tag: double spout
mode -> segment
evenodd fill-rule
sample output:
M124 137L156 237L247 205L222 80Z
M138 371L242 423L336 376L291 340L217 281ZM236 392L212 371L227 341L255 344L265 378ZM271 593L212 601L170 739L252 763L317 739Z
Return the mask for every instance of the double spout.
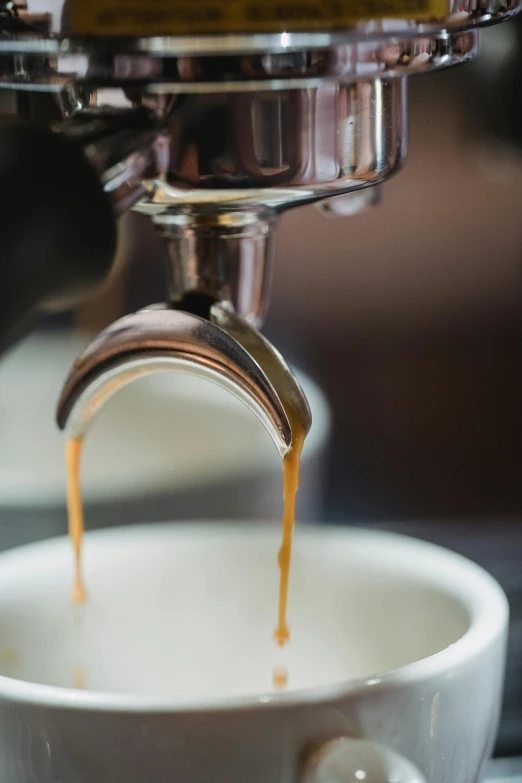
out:
M209 319L163 306L143 310L120 319L101 333L76 361L63 390L58 406L58 422L69 438L84 438L97 413L109 398L130 382L146 375L164 371L176 371L196 375L219 385L244 403L264 425L283 457L292 446L292 427L297 423L307 432L311 423L310 411L300 386L282 357L254 328L219 304L210 306Z
M151 217L167 246L167 302L124 317L103 331L76 361L66 382L58 406L57 419L60 426L70 438L83 438L103 404L124 386L145 375L165 371L191 373L207 379L228 390L245 404L262 421L282 456L290 450L295 426L306 434L311 424L310 411L301 387L281 355L256 329L264 320L270 287L277 216L270 208L226 209L207 204L198 209L180 206ZM82 144L90 161L98 169L105 192L110 198L117 213L135 204L146 191L146 183L161 175L162 131L150 125L143 113L135 116L133 127L118 127L117 118L104 119L92 113L81 120L72 118L58 130Z

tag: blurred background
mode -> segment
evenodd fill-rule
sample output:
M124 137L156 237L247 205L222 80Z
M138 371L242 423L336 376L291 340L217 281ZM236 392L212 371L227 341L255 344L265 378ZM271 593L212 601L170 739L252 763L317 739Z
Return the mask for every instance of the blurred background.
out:
M410 146L406 168L383 188L378 204L356 216L331 219L312 206L285 214L280 224L272 305L265 332L304 376L316 419L304 461L299 517L333 523L383 526L440 543L468 555L492 572L508 592L513 617L504 717L497 751L504 755L522 753L522 321L521 317L522 211L522 23L517 21L482 32L482 55L468 67L410 80ZM109 403L84 455L88 526L162 518L276 517L281 511L280 462L267 436L234 402L190 385L171 387L166 380L131 387ZM91 334L123 314L165 297L161 247L146 219L133 214L122 221L119 264L106 288L77 312L49 318L36 336L10 354L0 367L3 444L0 460L0 547L5 547L65 530L62 442L52 423L52 405L72 359ZM30 415L23 403L24 391L33 400Z

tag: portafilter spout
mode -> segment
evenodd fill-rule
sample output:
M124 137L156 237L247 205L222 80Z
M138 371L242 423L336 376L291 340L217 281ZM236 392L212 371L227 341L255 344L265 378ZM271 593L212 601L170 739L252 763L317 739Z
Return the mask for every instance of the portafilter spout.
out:
M292 423L298 421L306 434L311 426L311 414L301 387L281 355L251 326L219 304L210 306L209 319L162 305L143 310L123 318L111 325L94 340L77 360L66 382L58 404L57 417L59 426L72 438L83 438L99 410L109 398L127 384L146 375L162 371L177 371L205 378L228 390L248 407L263 423L283 457L292 446Z

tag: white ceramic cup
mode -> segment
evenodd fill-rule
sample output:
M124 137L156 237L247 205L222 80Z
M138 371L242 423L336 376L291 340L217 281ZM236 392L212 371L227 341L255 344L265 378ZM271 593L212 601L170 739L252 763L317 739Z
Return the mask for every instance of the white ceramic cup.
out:
M508 611L504 594L488 573L461 557L429 544L386 533L334 528L300 526L294 547L289 608L290 644L281 651L272 640L277 611L279 527L198 523L189 525L151 525L90 533L85 546L85 575L90 601L82 608L68 602L73 557L67 539L54 539L0 555L0 782L5 783L336 783L475 783L494 743L500 708ZM275 693L271 680L273 666L288 667L289 690ZM73 689L79 669L83 670L87 690Z

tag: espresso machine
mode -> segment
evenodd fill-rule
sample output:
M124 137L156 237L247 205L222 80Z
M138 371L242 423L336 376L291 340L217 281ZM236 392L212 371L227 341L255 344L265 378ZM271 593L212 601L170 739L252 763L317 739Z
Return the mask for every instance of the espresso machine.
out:
M70 307L108 277L115 257L118 216L131 209L148 216L166 244L165 301L120 320L101 333L74 365L58 405L58 423L72 437L82 437L99 407L123 385L146 373L173 369L194 373L220 384L244 401L265 425L282 455L291 448L293 427L310 428L310 412L301 389L281 355L259 333L268 305L278 218L287 210L320 201L326 215L350 215L373 202L378 186L401 168L406 155L408 77L467 62L478 52L478 27L506 20L517 11L518 0L376 0L360 3L353 0L95 0L27 0L27 4L3 2L0 17L0 96L13 115L0 126L2 274L0 341L4 350L26 332L42 312Z

